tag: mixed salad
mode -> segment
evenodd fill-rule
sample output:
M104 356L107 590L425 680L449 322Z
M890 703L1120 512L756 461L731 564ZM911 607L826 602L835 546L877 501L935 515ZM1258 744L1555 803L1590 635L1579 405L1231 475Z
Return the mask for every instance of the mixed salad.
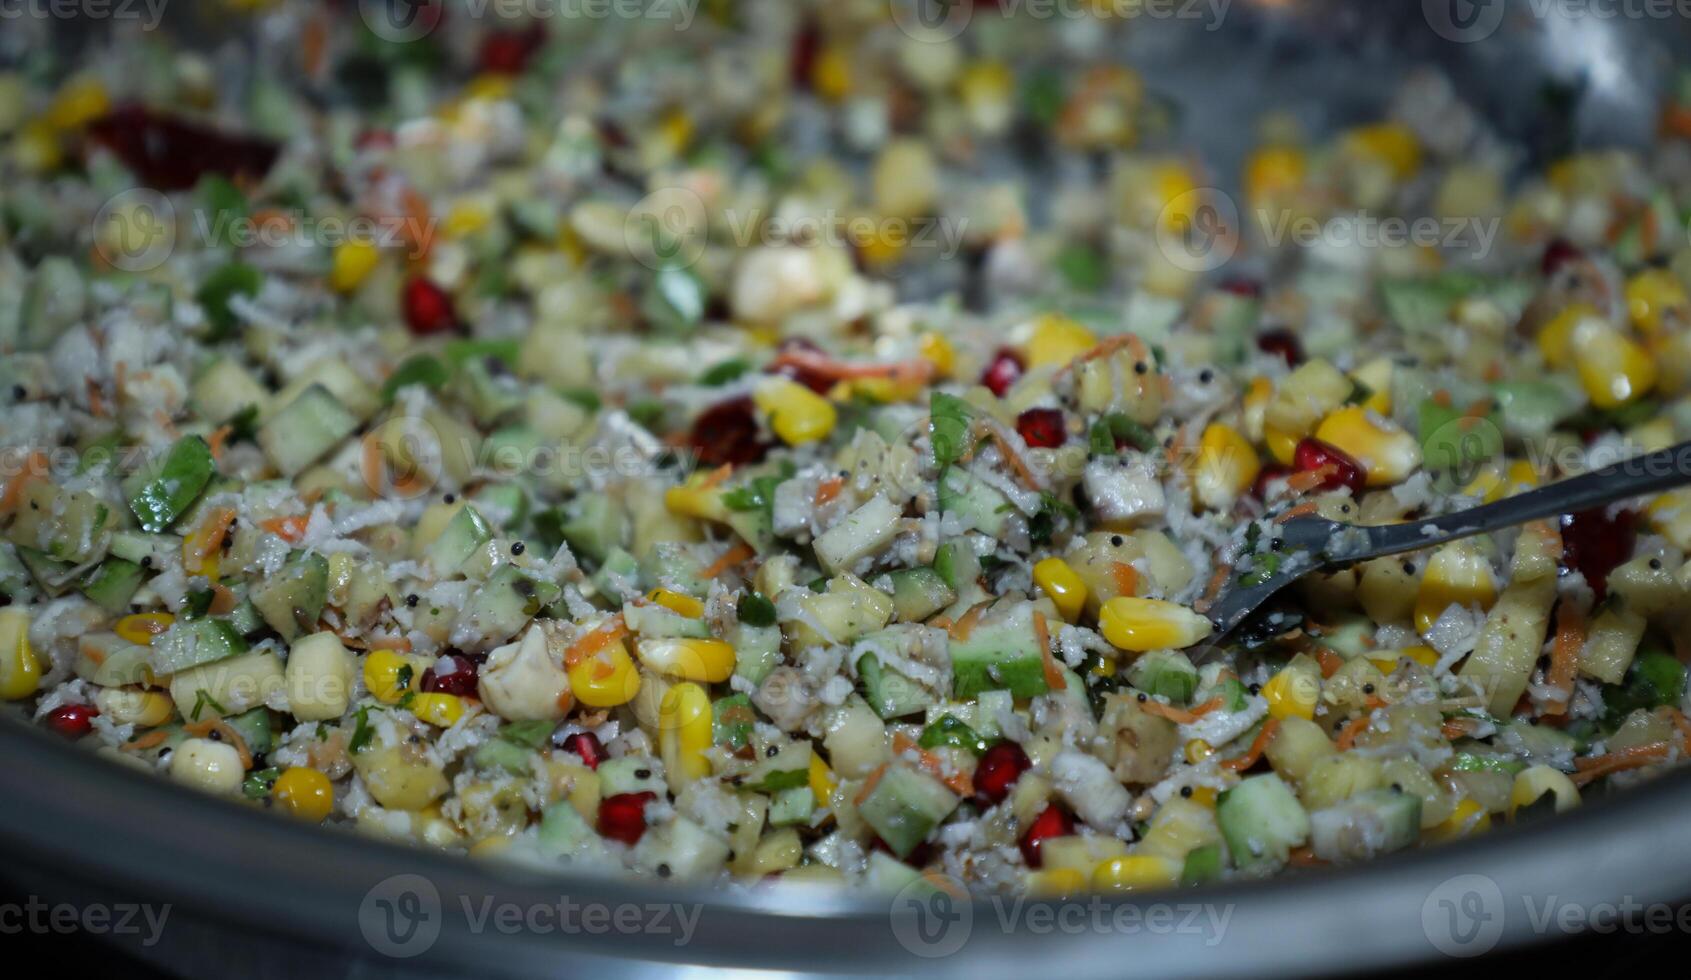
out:
M1132 890L1357 861L1551 814L1679 763L1689 748L1684 659L1691 654L1691 490L1306 577L1284 601L1223 638L1202 614L1222 588L1279 570L1278 526L1291 514L1378 525L1450 512L1674 443L1691 434L1691 87L1669 99L1656 147L1567 153L1535 171L1436 75L1414 76L1378 118L1322 138L1270 117L1232 195L1182 146L1167 96L1111 54L1127 24L1099 14L1044 32L995 15L952 37L898 21L875 2L704 4L693 22L452 19L414 38L370 28L353 5L240 4L263 45L188 50L151 31L65 66L37 47L0 78L0 694L45 727L123 764L292 817L495 860L693 880L784 878L899 888L923 874L1037 895ZM1375 241L1339 230L1412 217L1496 233ZM1315 222L1311 241L1274 241L1285 220Z

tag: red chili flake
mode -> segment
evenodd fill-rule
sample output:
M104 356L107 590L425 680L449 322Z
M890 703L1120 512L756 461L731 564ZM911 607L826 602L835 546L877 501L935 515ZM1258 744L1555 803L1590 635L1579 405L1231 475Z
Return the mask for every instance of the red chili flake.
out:
M1277 328L1260 333L1256 339L1256 346L1261 352L1280 356L1289 366L1296 367L1306 359L1299 337L1287 328Z
M1564 565L1579 570L1599 601L1605 597L1607 577L1620 564L1630 559L1637 539L1637 512L1633 510L1619 510L1612 517L1604 506L1565 515L1561 518Z
M1365 487L1365 470L1354 458L1328 443L1307 436L1296 445L1294 452L1294 468L1299 472L1308 472L1327 468L1327 473L1318 488L1322 490L1332 490L1342 487L1349 487L1355 495L1362 493Z
M1007 798L1012 787L1019 777L1031 767L1031 761L1023 749L1013 742L1001 741L989 747L980 760L973 778L973 782L977 799L987 805L997 804Z
M1038 868L1042 866L1040 850L1042 844L1048 838L1072 835L1075 829L1074 820L1068 813L1056 806L1048 806L1034 820L1029 829L1020 842L1020 847L1028 866Z
M1034 408L1025 411L1018 416L1016 423L1017 432L1031 448L1057 448L1065 443L1068 435L1062 410L1053 408Z
M256 182L264 178L280 155L280 146L270 140L228 133L137 105L125 105L90 124L87 131L93 141L108 148L146 185L161 191L186 190L196 185L203 176L213 174Z
M1025 370L1025 364L1017 352L1009 348L1000 348L983 372L979 381L999 397L1003 397L1021 377Z
M406 282L403 288L402 304L405 318L411 333L418 336L427 336L455 330L459 323L452 299L442 287L423 277L413 277Z
M656 799L655 794L649 790L614 795L601 800L596 828L602 836L633 846L641 839L647 827L645 813L646 806Z
M710 468L727 464L742 465L757 462L766 455L770 447L758 429L753 401L749 396L724 401L705 410L695 421L688 438L689 445L698 455L699 463Z

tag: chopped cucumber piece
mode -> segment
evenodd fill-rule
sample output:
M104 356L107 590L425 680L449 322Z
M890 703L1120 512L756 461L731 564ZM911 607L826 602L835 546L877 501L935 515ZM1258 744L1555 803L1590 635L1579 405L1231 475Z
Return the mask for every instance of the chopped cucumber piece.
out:
M142 529L155 534L167 530L187 511L210 481L215 471L215 465L208 443L198 436L187 436L177 441L162 459L131 474L123 483L123 492Z
M1182 884L1190 885L1203 883L1219 878L1223 870L1223 858L1221 844L1209 844L1194 849L1188 853L1185 859L1182 874Z
M514 636L562 591L554 583L533 579L514 566L507 565L501 567L476 590L454 624L453 639L455 643L472 644L479 648L496 645Z
M286 477L293 477L327 454L355 431L359 424L357 417L321 384L313 384L260 426L256 439L258 443L277 470Z
M713 744L738 749L748 744L752 736L757 719L748 695L739 693L717 700L713 706Z
M638 605L628 602L623 608L624 622L630 631L643 637L654 638L709 638L711 634L708 624L702 620L685 617L665 607L653 604Z
M222 660L246 652L247 644L226 620L202 618L193 620L178 620L166 631L153 638L148 657L149 665L155 675L163 676Z
M989 619L985 617L965 639L951 643L954 698L966 699L988 690L1008 690L1018 697L1032 697L1047 693L1049 686L1045 676L1045 656L1035 631L1032 603L1018 603L1008 613Z
M955 593L960 593L968 586L974 585L981 572L979 557L967 542L949 541L940 545L937 551L933 568L945 585Z
M1188 705L1198 685L1199 674L1186 655L1178 651L1154 650L1141 655L1128 670L1128 680L1133 687L1148 694L1165 698L1177 705Z
M655 760L642 756L625 756L602 761L597 771L600 782L602 797L634 792L651 791L661 797L666 794L667 788L661 768Z
M1284 865L1291 850L1307 841L1310 831L1310 820L1294 793L1277 774L1268 773L1248 778L1220 795L1217 805L1217 819L1236 866L1243 870L1274 870Z
M562 527L562 535L574 550L592 561L603 561L612 549L625 546L629 533L629 523L625 511L614 499L603 493L587 493L579 497L570 508L569 519Z
M1418 794L1387 788L1361 793L1334 806L1315 811L1308 816L1311 846L1317 858L1338 863L1363 860L1408 847L1418 839L1420 833L1422 799Z
M858 660L857 667L865 699L882 719L893 719L920 712L935 701L933 694L898 671L883 665L873 653L867 653Z
M858 807L859 814L898 857L907 857L959 804L961 800L944 785L932 777L901 764L888 766Z
M144 683L152 674L150 648L127 641L113 633L97 633L80 637L78 644L78 656L73 668L77 676L104 687L112 687Z
M923 567L898 571L891 574L895 615L900 622L919 622L927 619L957 600L956 593L934 569Z
M86 597L112 615L120 615L128 610L131 600L142 584L145 574L140 565L109 556L87 579L81 590Z
M315 629L327 598L328 562L323 556L301 552L295 554L277 574L264 581L252 591L249 599L268 625L286 641Z
M813 791L808 784L777 792L772 799L768 813L769 824L776 827L805 824L809 822L815 809L816 803Z
M999 538L1003 536L1013 506L1002 493L968 471L958 467L950 467L942 474L938 484L937 500L940 510L958 515L973 528L990 537Z
M851 571L860 561L882 551L898 534L902 510L883 495L878 494L821 535L813 543L818 561L824 570L831 572Z
M456 571L460 566L493 538L493 530L484 517L472 506L466 504L455 513L437 538L429 544L425 556L437 574L446 575Z
M735 674L755 684L761 684L764 679L781 661L781 632L778 626L757 627L741 622L729 640L736 650Z

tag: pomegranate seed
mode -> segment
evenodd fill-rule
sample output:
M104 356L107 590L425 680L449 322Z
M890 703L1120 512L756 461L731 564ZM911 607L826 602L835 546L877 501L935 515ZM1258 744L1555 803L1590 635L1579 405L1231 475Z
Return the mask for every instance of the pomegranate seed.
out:
M562 748L566 751L578 755L590 770L596 770L606 756L606 752L600 740L592 732L577 732L569 735L562 741Z
M1025 365L1020 356L1012 349L1003 348L998 351L981 376L980 383L987 387L998 397L1003 397L1020 378L1025 370Z
M821 47L821 34L814 21L806 24L794 35L790 57L790 75L792 87L804 91L811 91L814 68Z
M1281 356L1289 366L1295 367L1306 359L1298 336L1287 328L1277 328L1258 335L1256 345L1260 352Z
M1217 287L1222 291L1232 295L1248 299L1260 299L1263 294L1263 287L1261 283L1252 279L1235 278L1224 281Z
M403 288L402 304L407 324L412 334L419 336L427 336L454 330L458 325L458 318L450 295L440 286L425 278L413 277L406 282Z
M632 846L638 842L646 830L645 807L656 798L651 790L613 795L602 800L600 805L597 823L598 832L604 836Z
M443 674L432 667L425 670L420 680L420 687L423 692L449 694L461 697L475 695L477 691L477 671L475 663L467 657L460 655L447 655L446 659L453 663L453 669Z
M242 177L258 183L270 170L280 153L280 145L267 140L230 134L136 105L123 106L89 125L89 136L120 158L142 183L160 191L189 190L206 174L217 174L233 179Z
M517 75L524 71L529 61L545 40L544 31L537 27L524 31L499 31L489 35L483 42L479 55L480 66L483 71L496 74Z
M1552 277L1566 264L1584 259L1586 254L1581 249L1564 239L1558 238L1548 243L1541 260L1541 272L1546 277Z
M727 464L741 465L760 461L770 448L759 431L756 420L754 403L749 396L722 402L706 410L696 419L689 436L689 443L703 465L715 467Z
M1063 445L1067 438L1067 432L1062 411L1054 408L1034 408L1023 412L1018 417L1016 423L1017 431L1028 446L1035 448L1055 448Z
M1071 835L1075 829L1072 817L1057 806L1048 806L1035 819L1019 844L1027 864L1035 869L1042 866L1040 847L1047 838Z
M1581 572L1599 600L1605 598L1607 578L1614 568L1631 557L1637 538L1637 511L1621 510L1611 517L1605 508L1594 508L1562 516L1561 522L1564 545L1564 564Z
M1022 774L1031 767L1031 761L1023 749L1013 742L1003 741L991 746L982 756L973 778L977 799L988 805L1002 802L1008 795L1012 786Z
M1355 459L1330 444L1307 436L1299 442L1294 451L1294 468L1299 472L1304 472L1327 469L1326 475L1317 487L1322 490L1332 490L1342 487L1349 487L1355 495L1362 493L1365 486L1365 471Z
M46 724L49 729L68 739L78 739L88 734L92 729L92 720L99 715L99 711L92 706L76 704L65 704L51 711L46 717Z
M1261 500L1266 500L1270 483L1276 480L1284 479L1292 474L1291 468L1277 464L1268 464L1261 469L1252 487L1252 495Z

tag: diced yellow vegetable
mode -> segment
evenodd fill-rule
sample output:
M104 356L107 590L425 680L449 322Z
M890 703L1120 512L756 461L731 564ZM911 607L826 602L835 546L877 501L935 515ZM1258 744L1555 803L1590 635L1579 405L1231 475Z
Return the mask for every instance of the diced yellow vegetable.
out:
M371 242L359 240L346 242L337 247L333 256L329 279L330 288L342 293L350 293L358 289L373 273L380 261L381 256L379 248Z
M918 342L918 355L932 363L940 376L949 376L954 372L956 363L956 350L946 337L934 332L923 333Z
M1171 887L1180 881L1181 865L1167 858L1149 854L1136 854L1104 860L1098 865L1092 876L1092 884L1095 889L1106 892L1132 892Z
M421 679L421 672L411 660L396 651L385 649L371 650L366 656L362 668L365 685L371 695L384 704L397 704L406 694L417 690Z
M584 705L595 708L612 708L628 703L638 694L641 684L640 674L624 643L619 641L593 655L582 659L568 669L570 687L576 698Z
M1421 465L1422 451L1417 439L1390 421L1359 405L1342 408L1328 415L1316 431L1316 438L1340 449L1358 461L1364 468L1368 486L1389 486L1403 481Z
M155 636L168 630L174 621L175 616L166 612L133 613L123 617L113 627L114 632L128 642L144 646L150 646Z
M1635 327L1648 338L1662 335L1669 325L1681 329L1691 324L1691 297L1674 272L1668 269L1652 268L1639 273L1625 286L1630 318Z
M649 600L684 617L694 619L703 618L705 611L703 603L694 597L668 589L655 588L646 596Z
M1463 798L1456 806L1451 816L1441 823L1425 831L1425 837L1432 842L1442 843L1472 837L1487 832L1491 826L1491 817L1484 807L1470 798Z
M1085 892L1088 886L1088 877L1078 869L1064 867L1045 869L1029 872L1026 881L1029 892L1038 896L1059 898L1072 896Z
M19 700L33 695L39 687L42 668L33 651L28 636L30 621L28 614L21 608L0 609L0 700Z
M1183 756L1189 764L1196 765L1209 758L1215 754L1215 749L1206 741L1199 739L1192 739L1187 742L1183 748Z
M1352 375L1354 380L1368 389L1370 393L1366 399L1360 403L1362 407L1383 416L1390 415L1393 406L1391 388L1394 372L1394 363L1391 358L1382 356L1368 362L1355 370Z
M1232 427L1219 423L1211 423L1204 431L1200 439L1193 475L1195 497L1203 507L1214 510L1226 510L1251 487L1261 469L1260 461L1254 448L1245 436Z
M659 741L661 753L672 789L678 790L690 783L711 773L710 761L705 753L712 743L712 710L708 693L698 683L682 682L671 687L661 700L659 714Z
M1389 167L1396 178L1402 180L1413 176L1420 169L1422 152L1419 140L1405 124L1393 122L1386 122L1352 129L1344 138L1344 149L1354 156L1384 164Z
M1311 720L1320 699L1321 687L1321 676L1319 670L1289 665L1274 675L1262 688L1261 693L1268 704L1270 715L1278 720L1293 716Z
M1156 649L1189 647L1208 636L1214 630L1210 621L1186 607L1169 601L1120 596L1104 602L1099 617L1100 629L1108 640L1118 648L1133 652L1144 652Z
M636 646L640 663L660 673L698 682L717 683L724 681L732 674L735 664L735 649L722 640L683 638L641 639Z
M1588 304L1576 303L1567 307L1540 329L1537 339L1537 345L1547 364L1553 368L1560 369L1570 366L1572 355L1572 341L1577 327L1587 321L1602 321L1599 313Z
M1033 332L1025 350L1025 357L1029 368L1060 367L1068 364L1097 345L1098 339L1093 332L1069 317L1053 313L1040 316L1035 322Z
M272 790L272 798L280 809L291 816L312 823L319 823L332 813L334 799L332 784L325 774L317 770L304 767L290 767L278 777Z
M1246 165L1244 181L1248 200L1254 205L1278 199L1282 195L1297 189L1304 183L1308 169L1307 154L1299 148L1285 145L1272 145L1261 148L1251 155Z
M169 721L175 714L174 702L166 692L134 688L112 687L101 689L95 698L96 705L104 716L116 724L132 724L142 727L156 727Z
M1613 409L1637 400L1654 388L1657 378L1656 364L1650 354L1638 343L1602 321L1588 318L1577 325L1570 341L1571 352L1576 361L1578 377L1593 405L1600 409Z
M171 755L169 773L173 779L196 789L216 795L231 795L239 790L246 774L236 747L226 742L202 738L189 738L178 745Z
M783 441L790 445L798 445L825 439L833 430L837 421L837 413L832 403L803 385L785 378L769 378L754 391L754 402L768 416L770 426Z
M1517 809L1534 804L1547 794L1553 795L1555 812L1563 812L1578 806L1581 801L1579 789L1566 774L1547 765L1540 764L1529 767L1517 774L1511 792L1508 811L1512 819Z
M415 716L424 722L443 728L450 727L458 722L464 714L465 708L463 699L455 695L436 692L417 693L410 703L410 709Z
M822 760L821 756L813 752L809 766L808 783L818 806L828 806L835 788L838 784L838 778L831 768Z
M67 82L56 95L45 116L49 125L59 130L70 130L80 128L107 114L111 106L110 96L104 84L97 79L86 77L80 77Z
M1072 623L1077 619L1085 607L1088 592L1084 583L1072 567L1063 559L1052 557L1038 562L1033 569L1033 580L1053 602L1065 620Z
M1468 542L1458 541L1441 547L1429 561L1416 598L1414 620L1417 630L1424 634L1451 604L1489 609L1497 598L1497 588L1490 562Z
M1277 382L1264 414L1265 437L1269 428L1295 440L1311 433L1322 419L1342 406L1353 390L1353 382L1329 362L1321 359L1311 359Z

